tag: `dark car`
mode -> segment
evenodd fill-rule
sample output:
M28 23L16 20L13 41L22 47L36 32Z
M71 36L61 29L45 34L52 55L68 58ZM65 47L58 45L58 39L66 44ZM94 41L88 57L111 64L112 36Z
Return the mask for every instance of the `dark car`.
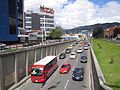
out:
M71 49L67 48L65 51L66 54L70 54L71 53Z
M83 63L87 63L87 56L82 56L80 60L82 64Z
M84 76L84 68L82 67L76 67L73 72L72 77L73 80L78 81L82 81Z
M59 56L59 59L63 59L67 56L66 55L65 53L61 53Z

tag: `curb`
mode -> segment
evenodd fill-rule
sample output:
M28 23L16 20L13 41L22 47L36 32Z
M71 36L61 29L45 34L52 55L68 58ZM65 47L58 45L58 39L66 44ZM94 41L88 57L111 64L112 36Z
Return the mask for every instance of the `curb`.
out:
M24 83L30 78L30 75L26 77L16 84L15 84L11 87L7 90L14 90L19 87Z

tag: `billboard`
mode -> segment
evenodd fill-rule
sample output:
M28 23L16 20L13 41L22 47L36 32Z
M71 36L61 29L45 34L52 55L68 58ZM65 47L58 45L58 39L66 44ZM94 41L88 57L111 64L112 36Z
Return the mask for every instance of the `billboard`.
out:
M40 12L42 12L50 14L54 14L54 12L53 8L43 7L45 6L40 6Z

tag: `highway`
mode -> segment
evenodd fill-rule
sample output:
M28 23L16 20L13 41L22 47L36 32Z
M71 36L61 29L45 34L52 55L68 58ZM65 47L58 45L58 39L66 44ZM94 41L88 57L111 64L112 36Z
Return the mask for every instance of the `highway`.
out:
M90 78L90 61L89 57L90 57L88 53L89 53L89 50L84 50L82 53L78 54L76 53L77 57L74 59L70 59L70 54L67 54L67 57L64 59L58 59L58 63L59 67L51 76L45 83L44 85L43 85L39 83L32 83L30 79L29 79L21 86L16 89L17 90L91 90L90 87L91 83ZM84 80L82 81L73 81L72 78L72 72L76 66L80 66L84 67L84 72L85 70L84 76ZM69 73L65 74L60 74L59 71L60 66L65 62L69 62L71 65L71 71L70 69ZM88 59L88 62L86 63L81 63L80 61L80 57L83 55L87 55ZM77 46L76 46L71 50L75 52L76 52L77 48L79 47Z

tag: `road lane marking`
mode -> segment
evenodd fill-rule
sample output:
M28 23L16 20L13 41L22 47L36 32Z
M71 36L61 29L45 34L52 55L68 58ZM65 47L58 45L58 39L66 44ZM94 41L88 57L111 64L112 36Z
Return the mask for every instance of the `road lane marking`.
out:
M76 61L77 63L77 60Z
M65 85L64 89L66 89L66 88L68 84L69 80L68 79Z
M72 71L74 71L75 66L73 66Z

